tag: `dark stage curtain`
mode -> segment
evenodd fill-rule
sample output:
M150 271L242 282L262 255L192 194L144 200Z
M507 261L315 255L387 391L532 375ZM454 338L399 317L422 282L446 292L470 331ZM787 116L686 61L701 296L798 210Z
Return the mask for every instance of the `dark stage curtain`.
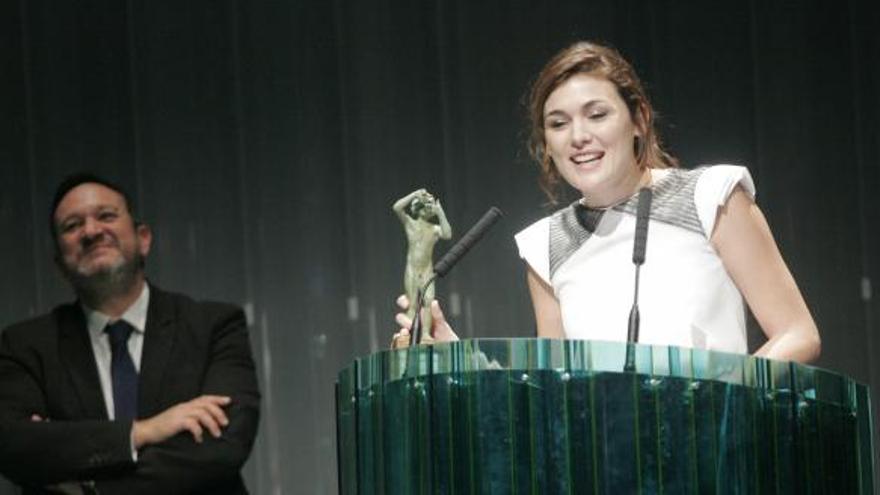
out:
M660 128L671 149L687 165L724 162L746 164L756 178L759 201L823 334L823 354L819 364L872 384L880 380L877 297L871 297L871 283L880 284L880 200L880 71L880 19L867 1L811 2L472 1L325 1L12 0L0 3L0 257L0 326L40 313L71 296L53 266L47 219L51 189L64 174L86 169L107 175L132 188L140 215L154 227L156 239L148 270L155 284L201 297L235 301L247 307L265 398L260 437L245 473L254 493L336 493L333 384L336 372L355 356L386 347L393 329L393 299L401 291L405 239L390 206L396 198L422 185L440 195L458 237L491 204L507 212L502 224L437 288L462 336L530 336L534 320L512 234L548 212L524 147L525 115L522 100L531 78L551 54L577 38L612 42L635 64L661 114ZM761 345L760 333L752 331L751 346Z

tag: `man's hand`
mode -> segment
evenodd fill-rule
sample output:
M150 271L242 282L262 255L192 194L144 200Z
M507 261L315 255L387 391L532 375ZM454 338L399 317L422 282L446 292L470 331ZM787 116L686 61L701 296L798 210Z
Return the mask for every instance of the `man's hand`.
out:
M197 443L202 443L204 431L206 428L213 437L218 438L222 435L221 429L229 424L227 416L222 408L231 404L231 398L226 396L204 395L190 401L178 404L153 417L143 420L134 422L132 434L134 448L137 450L145 446L162 442L184 431L189 431Z

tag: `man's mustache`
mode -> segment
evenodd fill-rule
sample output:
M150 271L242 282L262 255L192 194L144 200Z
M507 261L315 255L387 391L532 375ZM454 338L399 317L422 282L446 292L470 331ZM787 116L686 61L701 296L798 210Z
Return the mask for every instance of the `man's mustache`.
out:
M96 249L103 247L114 247L118 248L119 246L118 240L105 234L101 234L90 238L83 238L81 245L86 254Z

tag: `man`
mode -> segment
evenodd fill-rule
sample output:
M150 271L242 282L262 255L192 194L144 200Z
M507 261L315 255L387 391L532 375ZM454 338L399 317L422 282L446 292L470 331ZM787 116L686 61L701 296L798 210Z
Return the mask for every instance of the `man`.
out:
M226 304L196 302L185 296L163 291L145 281L144 264L152 239L149 227L135 220L130 200L121 188L94 175L71 176L58 187L51 211L50 225L56 249L56 263L79 297L76 302L56 307L51 313L7 328L0 335L0 472L32 493L118 493L130 494L247 493L239 472L252 447L258 424L259 395L244 315L240 309Z

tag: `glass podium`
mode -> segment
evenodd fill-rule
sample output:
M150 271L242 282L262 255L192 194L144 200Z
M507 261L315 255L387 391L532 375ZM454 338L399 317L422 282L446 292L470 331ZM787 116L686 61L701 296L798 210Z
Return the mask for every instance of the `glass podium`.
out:
M336 391L339 486L341 495L392 494L788 494L873 494L873 460L870 401L867 387L841 375L810 366L704 350L608 342L536 339L472 340L377 353L356 360L339 374Z

